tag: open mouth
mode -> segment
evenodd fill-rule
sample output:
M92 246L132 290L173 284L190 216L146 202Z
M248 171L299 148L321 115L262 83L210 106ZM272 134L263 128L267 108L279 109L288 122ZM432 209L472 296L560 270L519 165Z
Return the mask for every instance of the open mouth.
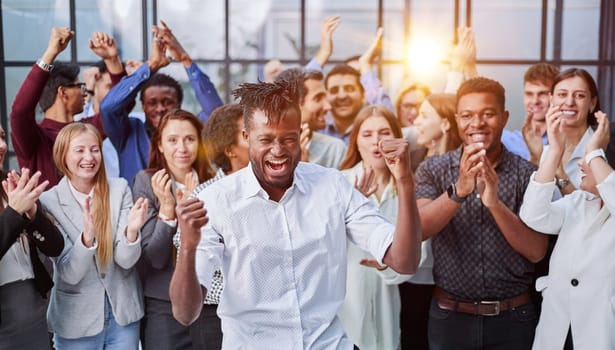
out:
M288 162L288 159L285 159L281 160L266 160L265 163L267 167L275 172L278 172L283 170L286 166Z
M571 110L562 110L562 115L565 117L571 117L576 115L577 113L577 111Z

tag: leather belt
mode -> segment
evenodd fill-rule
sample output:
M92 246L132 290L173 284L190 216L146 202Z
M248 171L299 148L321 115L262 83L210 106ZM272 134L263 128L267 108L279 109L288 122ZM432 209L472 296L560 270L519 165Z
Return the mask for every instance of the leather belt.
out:
M496 316L505 311L530 303L531 299L529 292L524 293L508 299L493 301L495 300L484 300L472 302L464 301L437 287L435 287L433 295L439 308L446 310L476 315L489 316Z

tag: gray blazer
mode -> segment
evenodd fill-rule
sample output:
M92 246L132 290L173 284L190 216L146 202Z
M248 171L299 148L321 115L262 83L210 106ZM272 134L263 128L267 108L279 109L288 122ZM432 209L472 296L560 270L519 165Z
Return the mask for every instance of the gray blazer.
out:
M141 254L140 234L136 242L129 243L125 236L128 214L132 204L132 196L126 180L119 178L109 178L112 229L114 238L113 259L104 269L100 269L94 250L86 248L81 241L81 234L83 230L82 209L72 194L66 176L56 186L42 194L41 201L48 212L55 220L55 224L63 235L65 242L64 251L57 257L52 259L55 271L54 276L55 286L52 290L48 312L48 323L53 332L65 338L73 339L98 334L103 331L104 319L105 294L107 295L117 324L124 325L140 320L143 315L143 297L135 265Z
M134 197L137 198L142 197L147 198L149 203L148 216L141 230L142 234L141 242L142 246L142 254L139 264L139 269L141 273L141 279L145 296L163 300L170 301L169 292L170 281L174 270L172 255L173 237L176 232L176 228L169 225L162 221L157 219L157 216L160 208L160 204L152 189L151 180L153 173L149 173L144 170L140 170L136 175L133 187Z

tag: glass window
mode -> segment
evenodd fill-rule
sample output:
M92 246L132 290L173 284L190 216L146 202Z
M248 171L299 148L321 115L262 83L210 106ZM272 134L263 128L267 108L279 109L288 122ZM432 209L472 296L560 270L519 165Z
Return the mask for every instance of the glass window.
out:
M477 46L477 54L480 59L540 59L541 20L542 2L535 0L519 0L515 1L499 0L473 0L472 5L472 25L475 31Z
M3 30L4 52L4 60L13 61L34 61L39 58L47 47L51 28L56 26L69 27L70 21L69 0L3 0L2 5ZM70 45L58 56L57 60L70 61Z
M599 52L598 48L599 44L600 8L600 0L565 0L564 4L562 37L562 59L598 59Z
M173 1L157 1L157 17L158 21L162 20L166 22L189 55L194 59L223 59L225 55L225 12L224 1L205 1L175 0ZM240 1L247 3L237 7L257 7L261 2L256 2ZM242 20L250 22L248 15ZM233 24L231 24L231 30L233 30ZM231 7L231 11L236 10Z
M248 0L231 0L229 18L229 55L235 59L263 59L274 58L282 60L298 60L301 46L299 1L281 0L254 1Z
M111 35L116 40L120 53L121 60L136 59L140 60L144 57L142 44L143 40L142 19L142 8L140 0L126 0L121 2L115 1L83 2L85 1L76 2L76 22L78 61L98 61L100 58L93 53L89 48L88 43L94 31L102 31Z
M360 2L348 0L341 1L318 3L320 2L306 2L306 59L308 60L314 57L320 46L320 29L323 19L328 16L341 15L341 21L333 35L333 52L330 60L337 60L342 61L350 57L357 55L361 55L368 47L373 40L378 28L377 16L378 10L378 1ZM385 27L384 38L390 37L393 33L387 32Z

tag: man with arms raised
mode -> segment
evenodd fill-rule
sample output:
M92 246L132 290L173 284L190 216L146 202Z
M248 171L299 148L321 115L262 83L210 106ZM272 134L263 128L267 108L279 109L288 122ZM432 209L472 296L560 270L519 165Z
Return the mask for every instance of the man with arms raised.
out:
M218 313L222 320L224 349L252 348L257 349L353 349L353 345L345 336L336 314L345 296L346 238L368 251L381 262L402 273L414 273L420 258L420 228L407 141L400 139L381 141L380 147L395 178L399 197L400 214L396 226L386 221L362 194L354 189L338 171L299 161L301 156L299 141L301 124L297 87L284 81L273 83L244 84L234 92L243 105L246 130L242 133L249 145L249 166L220 180L202 191L197 198L180 201L177 210L178 223L182 232L180 253L170 289L174 315L181 323L190 324L198 316L214 270L219 266L225 279L225 290L221 298ZM202 200L209 206L207 215Z

